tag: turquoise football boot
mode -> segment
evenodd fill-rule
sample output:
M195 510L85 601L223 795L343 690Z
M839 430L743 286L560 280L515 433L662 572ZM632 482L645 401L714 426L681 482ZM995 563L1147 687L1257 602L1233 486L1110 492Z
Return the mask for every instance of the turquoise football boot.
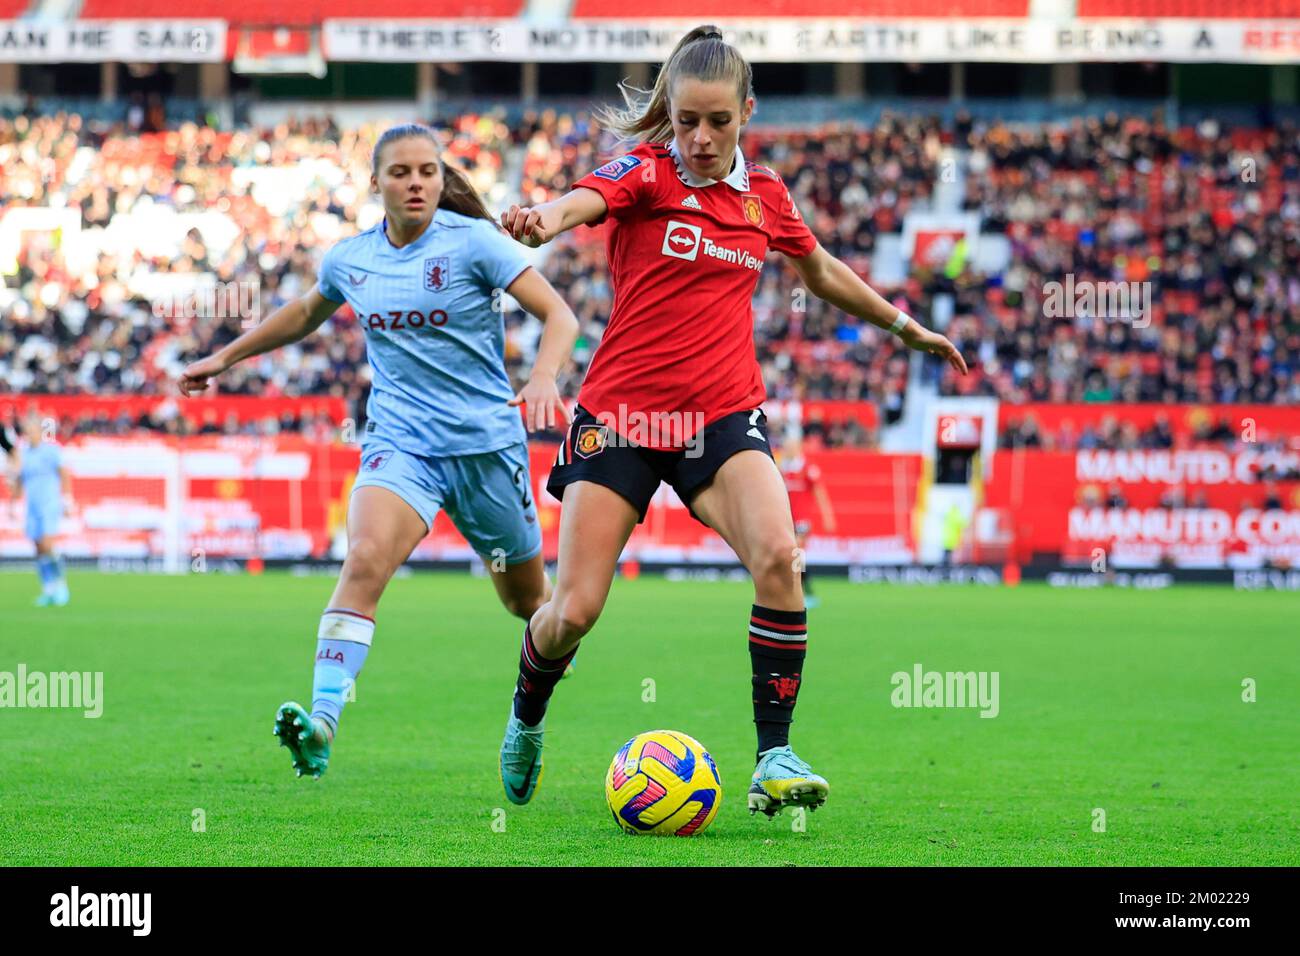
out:
M280 739L280 745L290 748L293 767L299 777L307 774L318 780L327 768L332 747L327 731L321 722L313 720L303 707L295 702L287 702L278 709L273 733Z
M527 726L511 712L500 752L500 774L507 798L512 804L523 805L530 801L540 781L543 771L542 753L544 720L533 727Z
M53 590L52 601L53 605L61 607L67 605L70 600L70 592L66 581L60 580Z
M808 764L797 756L788 745L761 752L748 795L748 806L752 814L760 811L772 818L785 806L801 806L813 810L824 804L829 792L829 784L824 778L813 772Z

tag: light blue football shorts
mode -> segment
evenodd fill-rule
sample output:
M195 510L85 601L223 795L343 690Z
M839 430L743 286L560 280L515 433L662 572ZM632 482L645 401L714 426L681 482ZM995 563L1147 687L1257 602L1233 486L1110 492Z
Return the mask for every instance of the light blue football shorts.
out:
M59 498L37 500L29 499L26 508L26 533L29 540L36 541L42 538L56 535L62 516L62 503Z
M522 442L488 453L440 457L412 455L378 439L363 445L360 465L353 489L371 486L389 489L409 504L430 529L439 510L443 510L477 553L487 561L502 555L508 564L522 563L535 557L542 549L541 532L530 482L527 445Z

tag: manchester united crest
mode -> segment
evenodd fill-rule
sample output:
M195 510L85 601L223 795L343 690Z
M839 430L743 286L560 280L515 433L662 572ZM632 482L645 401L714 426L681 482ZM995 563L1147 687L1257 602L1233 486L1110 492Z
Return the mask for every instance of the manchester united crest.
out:
M424 285L427 291L439 292L444 290L449 282L449 257L435 257L424 260Z
M574 452L577 456L585 459L593 457L602 452L606 447L608 432L608 426L600 425L584 425L579 428L574 445Z
M762 226L764 221L762 205L759 197L755 194L742 194L741 200L744 213L746 219L751 225L758 226Z

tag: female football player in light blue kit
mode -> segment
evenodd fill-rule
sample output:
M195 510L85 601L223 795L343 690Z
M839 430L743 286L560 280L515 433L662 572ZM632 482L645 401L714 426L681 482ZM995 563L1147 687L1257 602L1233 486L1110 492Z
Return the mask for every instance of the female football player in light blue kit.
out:
M209 380L242 360L305 338L346 302L364 331L372 380L360 466L347 512L348 549L338 583L319 624L311 713L293 701L278 710L274 732L290 750L297 773L318 777L325 771L343 705L371 646L376 606L391 576L428 532L442 509L494 572L490 576L506 609L527 621L551 593L541 554L541 536L530 486L526 434L518 406L523 405L529 431L554 427L565 415L555 380L577 337L578 320L549 283L521 257L462 174L441 162L434 132L420 125L403 125L386 130L374 148L371 188L381 196L385 214L381 224L335 245L324 255L316 287L213 355L186 367L178 384L185 395L204 390ZM516 395L503 363L504 330L500 299L504 291L545 324L530 379Z
M20 449L15 491L22 491L26 500L26 534L35 544L37 570L43 590L35 602L37 606L65 606L71 597L64 574L62 560L55 550L55 538L63 513L63 498L69 491L67 476L62 466L61 449L51 441L45 441L40 416L34 411L26 416L22 427L27 446Z

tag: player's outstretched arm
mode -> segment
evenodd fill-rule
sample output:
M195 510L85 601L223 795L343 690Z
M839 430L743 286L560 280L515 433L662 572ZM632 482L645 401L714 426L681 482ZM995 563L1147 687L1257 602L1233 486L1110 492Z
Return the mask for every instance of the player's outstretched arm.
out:
M501 215L501 224L508 234L525 245L536 247L553 239L561 233L577 226L595 221L606 214L608 208L604 196L592 189L580 187L574 189L561 198L532 207L513 205Z
M579 323L566 302L537 270L528 267L506 289L529 313L544 323L533 368L527 384L507 403L512 406L524 405L526 426L529 431L552 429L565 418L564 406L555 381L560 370L569 357L579 331Z
M914 319L908 318L900 328L893 327L904 316L899 309L891 305L856 274L848 265L831 255L819 243L811 254L801 257L791 257L791 261L812 293L848 313L870 322L880 328L892 331L910 348L929 352L943 359L962 375L969 371L960 352L945 336L925 328Z
M179 390L186 396L206 390L210 380L244 359L261 354L300 340L317 328L343 304L323 297L316 285L306 295L277 309L263 322L237 338L215 354L190 364L183 370L178 383Z

